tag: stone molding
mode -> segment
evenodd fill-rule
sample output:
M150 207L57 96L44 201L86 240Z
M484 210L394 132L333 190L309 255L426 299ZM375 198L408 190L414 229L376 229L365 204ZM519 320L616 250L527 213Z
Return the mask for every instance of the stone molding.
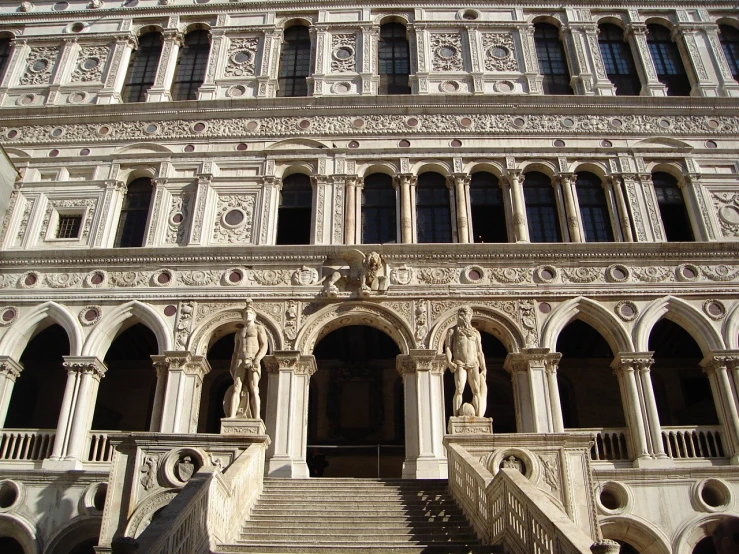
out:
M194 375L202 378L211 371L210 365L205 356L195 355L187 351L167 351L162 355L152 355L151 357L154 365L158 373L161 371L181 371L187 375Z
M303 355L298 351L275 351L272 355L268 355L263 358L263 362L267 373L277 374L281 371L287 371L299 375L306 375L311 376L317 371L317 367L315 357L311 355Z

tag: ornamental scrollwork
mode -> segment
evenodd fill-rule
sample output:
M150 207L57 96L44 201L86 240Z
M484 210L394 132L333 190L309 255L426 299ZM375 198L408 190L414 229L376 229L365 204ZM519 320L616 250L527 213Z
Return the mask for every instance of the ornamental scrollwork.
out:
M216 243L229 244L237 243L244 244L250 242L253 222L253 214L256 201L256 193L247 195L223 195L218 198L217 214L212 237Z
M356 71L356 48L357 38L355 34L336 34L332 36L331 71L335 73L353 72Z
M20 85L41 85L50 83L52 71L56 62L59 52L59 47L32 47L28 55L26 69L19 82Z
M230 77L236 77L251 76L255 75L255 63L257 56L258 42L258 38L242 38L232 40L229 46L226 65L224 69L225 76Z
M430 35L430 45L432 53L432 67L434 71L463 71L464 67L462 55L462 39L460 34L456 33L438 33Z
M109 51L109 47L94 47L90 46L81 48L78 54L74 69L71 76L71 82L97 82L102 80L102 72L106 62Z
M739 237L739 192L730 192L712 193L712 198L718 221L722 231L723 236L730 237Z
M486 33L482 35L483 47L484 51L485 69L490 72L497 71L518 71L518 65L514 54L515 50L513 36L509 33Z

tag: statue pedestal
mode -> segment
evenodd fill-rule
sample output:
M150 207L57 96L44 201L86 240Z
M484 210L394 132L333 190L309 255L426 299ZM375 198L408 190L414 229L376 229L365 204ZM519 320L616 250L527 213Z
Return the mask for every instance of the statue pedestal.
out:
M449 418L447 430L449 434L493 434L493 419L485 417L465 416L454 416Z
M264 422L260 419L234 418L222 418L220 434L227 435L244 435L253 436L266 434L266 428Z

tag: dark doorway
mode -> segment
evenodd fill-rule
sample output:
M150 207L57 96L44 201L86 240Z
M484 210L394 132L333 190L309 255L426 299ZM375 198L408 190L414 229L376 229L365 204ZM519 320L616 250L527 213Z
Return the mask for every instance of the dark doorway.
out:
M0 537L0 551L4 554L26 554L22 546L18 541L13 538L9 537Z
M398 347L392 339L380 331L368 326L346 326L331 332L318 343L314 351L318 368L311 380L309 411L307 460L312 476L339 477L378 477L388 478L401 477L405 455L403 397L402 380L396 369L396 356L400 353Z

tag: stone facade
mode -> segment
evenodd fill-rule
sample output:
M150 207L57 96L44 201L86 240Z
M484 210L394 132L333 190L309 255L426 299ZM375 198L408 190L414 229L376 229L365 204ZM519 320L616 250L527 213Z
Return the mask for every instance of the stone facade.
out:
M555 7L530 2L495 5L438 4L341 6L335 3L285 3L270 8L248 1L133 0L120 3L74 0L0 5L0 40L8 40L8 57L0 82L0 141L20 172L0 232L0 424L13 409L13 391L23 379L27 345L49 326L59 325L68 339L56 429L1 428L0 536L14 539L26 554L66 552L84 540L108 549L115 534L138 535L199 468L217 472L233 464L251 439L264 443L266 475L308 478L308 412L320 365L313 351L328 334L346 326L371 326L391 338L399 352L394 365L402 381L404 478L447 478L444 339L462 305L471 307L475 326L501 343L507 354L498 367L508 380L516 434L470 438L468 451L494 476L504 455L531 460L534 484L562 505L591 537L623 541L642 554L689 554L728 515L739 516L739 114L739 87L721 44L720 26L739 27L733 2L648 6L637 4ZM210 348L237 328L246 297L251 299L270 344L262 381L266 438L251 426L241 439L205 436L204 412L214 409ZM575 321L585 322L605 340L625 425L571 426L562 384L568 358L557 350L562 332ZM653 385L652 331L665 318L685 330L696 344L718 424L664 424L662 389ZM111 346L134 323L150 329L154 338L151 403L145 429L102 429L92 426L100 387L112 377ZM362 244L364 183L375 173L393 177L396 243ZM282 184L296 173L311 177L309 245L279 245L277 236ZM378 49L382 24L404 24L410 49L409 95L382 95ZM308 98L280 96L280 62L286 28L308 26L311 41ZM622 27L641 83L641 96L617 96L598 43L602 23ZM432 171L446 179L451 243L419 243L419 191ZM212 44L196 100L174 101L171 93L186 34L207 29ZM574 95L545 95L534 28L543 22L558 28ZM649 49L648 25L668 27L686 69L690 97L668 96ZM500 192L505 242L474 243L478 224L471 177L488 173ZM144 102L123 102L128 67L143 35L161 34L162 51ZM525 180L533 172L544 174L552 186L557 243L535 243ZM140 248L117 248L122 209L137 178L151 182L151 200ZM601 182L610 241L590 242L577 178L586 171ZM670 239L656 175L674 178L694 241L676 242ZM564 470L566 437L582 442L583 434L596 440L582 471ZM123 483L116 471L134 474L135 491L105 496L108 482ZM356 254L378 253L379 279L369 278ZM78 231L60 237L63 220L78 224ZM568 474L584 476L576 485L560 483ZM598 385L586 377L580 394ZM392 396L389 375L382 394Z

